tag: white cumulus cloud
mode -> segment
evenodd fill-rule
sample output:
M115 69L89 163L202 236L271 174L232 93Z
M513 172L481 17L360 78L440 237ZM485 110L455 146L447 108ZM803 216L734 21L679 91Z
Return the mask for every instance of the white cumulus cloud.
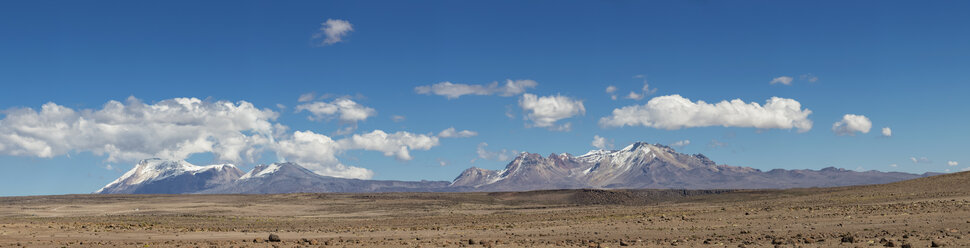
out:
M954 161L948 161L947 164L949 166L958 166L959 164L958 162Z
M368 169L346 165L340 162L336 156L347 150L342 145L328 136L310 131L295 131L292 136L279 141L278 145L276 148L277 154L282 160L297 163L321 175L345 178L354 178L367 179L372 177L374 173Z
M918 157L912 156L914 157L910 157L910 159L913 163L920 164L925 164L932 163L932 161L926 157Z
M400 160L412 160L409 150L427 150L439 144L439 138L435 136L420 134L415 134L403 131L392 133L387 133L381 130L375 130L371 132L363 134L355 134L347 138L337 141L346 149L356 149L382 152L386 156L393 156Z
M630 91L626 97L628 99L639 100L643 99L645 95L643 94L638 93L631 91L631 93Z
M617 87L612 85L610 85L606 87L605 92L611 96L609 97L613 100L617 100L618 96L614 93L617 91Z
M532 94L523 94L519 101L520 106L526 114L525 119L532 122L528 126L549 128L550 130L567 131L571 129L571 123L557 124L558 121L564 119L579 115L585 114L585 108L581 100L575 100L568 97L559 95L551 96L544 96L540 97Z
M278 117L277 113L269 109L259 109L245 101L236 102L222 101L209 102L194 98L177 98L165 100L152 104L147 104L130 96L125 102L109 101L99 109L72 109L52 102L43 105L39 111L29 108L8 110L0 123L0 154L48 158L75 152L90 152L98 156L106 155L109 162L132 161L153 157L172 159L183 159L198 153L213 153L217 160L230 162L253 161L264 146L272 143L275 128L272 122Z
M471 84L459 84L448 82L443 82L431 85L419 86L415 88L415 92L419 94L444 96L448 99L456 99L464 95L496 95L508 97L518 95L524 93L527 89L536 87L538 83L532 80L514 80L508 79L505 83L500 85L499 82L493 82L485 85Z
M674 147L683 147L688 145L692 142L689 140L682 140L675 142L669 145L671 146Z
M770 82L770 84L778 84L791 85L793 78L789 76L780 76L782 77L777 77L772 79Z
M313 34L312 37L313 40L323 39L316 44L322 46L331 45L343 41L344 37L348 35L352 30L353 32L353 27L351 23L345 20L335 19L329 19L321 24L319 31Z
M646 96L652 94L656 92L656 89L650 88L650 87L645 75L637 75L633 77L635 78L642 79L643 83L640 93L632 91L627 94L626 99L640 100L644 98Z
M412 160L411 150L427 150L439 145L439 137L432 134L418 134L402 131L392 133L376 130L337 140L325 135L307 131L288 132L287 127L275 122L279 114L269 109L259 109L249 102L205 101L195 98L173 98L150 104L131 97L124 102L110 101L99 109L73 109L53 103L44 104L39 111L29 108L6 110L0 122L0 154L47 158L83 152L105 157L108 162L131 162L154 157L173 160L183 160L194 154L212 154L217 162L254 163L263 152L274 152L280 161L296 162L321 175L350 178L371 178L374 173L368 169L344 164L337 157L344 152L352 150L376 151L399 160ZM452 128L442 132L445 136L454 137L471 136L473 131L457 131Z
M597 148L600 149L612 149L614 145L612 141L608 140L605 138L598 135L594 135L593 141L591 143L592 146Z
M306 111L312 114L309 119L318 121L334 118L346 123L355 123L376 115L376 110L362 105L352 100L345 98L339 98L329 102L315 102L307 103L296 106L296 111L299 112Z
M872 123L867 117L862 115L846 114L841 120L833 124L832 129L836 134L841 135L853 135L858 132L864 133L868 133L872 127Z
M643 126L671 130L684 128L716 126L733 127L752 127L762 129L788 129L797 128L799 132L805 132L811 129L812 121L807 117L813 112L807 109L803 109L798 101L792 99L773 97L766 102L763 106L755 102L747 103L739 99L712 104L701 101L694 102L679 95L668 95L653 98L643 105L635 105L614 109L611 115L600 119L599 124L604 127Z
M298 102L308 102L313 100L316 98L316 94L312 92L308 93L301 94L298 98Z
M881 135L885 137L891 137L892 135L892 130L888 127L883 127L881 131Z
M605 92L608 93L612 93L616 92L617 89L618 88L612 85L610 85L606 87Z
M450 128L444 130L439 133L438 136L442 138L464 138L476 136L478 135L478 133L474 131L467 130L457 131L454 127L450 127Z

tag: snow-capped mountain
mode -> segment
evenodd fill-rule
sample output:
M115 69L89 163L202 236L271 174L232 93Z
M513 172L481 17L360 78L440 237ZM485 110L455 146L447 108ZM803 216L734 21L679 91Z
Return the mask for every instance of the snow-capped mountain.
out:
M452 191L447 181L390 181L349 179L323 176L315 173L295 163L275 163L267 165L259 165L245 174L234 166L229 164L202 166L196 166L184 161L172 161L157 159L148 159L140 162L131 170L95 193L110 194L224 194L233 193L250 194L313 192L395 192L418 191Z
M157 159L144 160L119 178L95 193L114 193L137 194L147 193L164 194L194 193L213 194L239 193L250 194L312 192L400 192L423 191L518 191L543 189L608 188L743 189L770 188L825 187L887 183L927 176L933 173L920 175L895 172L865 171L861 172L832 168L817 170L791 170L777 169L766 172L748 167L720 165L701 154L682 154L667 146L638 142L618 150L594 150L580 156L574 156L566 153L543 156L532 153L522 153L500 170L490 170L473 167L466 170L451 182L437 181L389 181L350 179L322 176L294 163L277 163L258 166L244 174L232 164L196 166L183 161L168 161Z
M154 158L140 161L135 167L114 181L94 193L117 194L175 194L199 191L215 187L235 180L244 174L232 164L225 164L202 166L193 165L185 161L173 161Z
M786 170L778 169L766 172L748 167L719 165L702 154L689 155L680 153L667 146L637 142L619 150L594 150L580 156L572 156L568 154L552 154L546 157L531 153L523 153L514 159L502 170L488 170L472 167L453 180L452 187L466 187L476 191L509 191L572 188L672 188L695 189L729 189L825 187L884 183L904 180L925 176L905 173L868 171L860 172L831 168L819 170Z

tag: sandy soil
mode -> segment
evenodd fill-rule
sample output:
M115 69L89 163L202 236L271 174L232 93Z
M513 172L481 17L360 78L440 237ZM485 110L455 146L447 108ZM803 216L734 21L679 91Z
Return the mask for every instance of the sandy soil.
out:
M491 193L290 194L280 195L82 195L11 197L0 198L0 247L430 247L620 247L777 247L929 247L934 244L955 247L970 246L970 173L959 173L884 185L835 188L763 191L603 190L573 190ZM269 234L277 234L282 242L268 242Z

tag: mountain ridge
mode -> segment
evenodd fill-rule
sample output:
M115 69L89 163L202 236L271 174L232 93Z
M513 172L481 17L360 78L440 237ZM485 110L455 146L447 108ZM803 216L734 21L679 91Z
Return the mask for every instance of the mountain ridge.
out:
M515 157L501 170L491 170L475 167L464 170L453 181L412 181L370 180L339 178L320 175L295 163L277 163L258 165L245 174L232 164L197 166L184 161L169 161L158 159L148 159L140 162L131 170L94 193L150 194L155 193L178 194L182 193L203 194L256 194L314 192L405 192L424 191L435 192L458 191L516 191L589 188L596 189L771 189L844 186L887 183L929 176L930 172L920 175L900 172L854 171L831 167L815 170L806 169L798 170L775 169L764 171L749 167L718 164L703 154L683 154L666 145L637 142L617 150L592 150L580 156L563 153L552 153L545 157L539 154L524 152Z

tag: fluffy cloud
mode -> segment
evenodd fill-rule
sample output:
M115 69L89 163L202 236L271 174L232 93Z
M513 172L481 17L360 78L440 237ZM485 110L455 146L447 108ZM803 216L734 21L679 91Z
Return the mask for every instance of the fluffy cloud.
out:
M690 144L692 142L689 140L683 140L675 142L671 144L670 145L670 146L675 147L683 147Z
M316 94L312 92L308 93L301 94L298 98L298 102L308 102L314 100L316 96Z
M888 166L894 168L898 167L898 165L894 163L895 164L891 164Z
M445 138L464 138L476 136L478 135L478 133L474 131L467 130L457 131L453 126L449 128L442 131L438 134L438 137Z
M449 82L443 82L431 85L423 86L419 86L415 88L415 92L419 94L432 95L439 95L444 96L449 99L456 99L464 95L496 95L508 97L518 95L524 93L527 89L536 87L538 83L532 80L512 80L510 79L500 86L498 81L486 85L464 84L457 84Z
M614 145L612 141L606 139L606 138L596 135L595 134L593 140L591 143L592 146L597 148L600 149L612 149Z
M836 134L841 135L854 135L856 132L867 133L871 130L872 124L870 120L866 117L862 115L846 114L841 120L833 124L832 129Z
M386 156L393 156L400 160L412 160L409 150L427 150L439 144L439 138L435 136L405 132L386 133L380 130L376 130L369 133L361 134L355 134L352 136L338 141L343 149L356 149L382 152Z
M373 177L373 172L367 169L346 165L340 162L336 156L346 151L355 150L377 151L388 157L393 157L399 160L412 160L410 150L428 150L439 145L439 137L431 135L410 133L401 131L393 133L388 133L381 130L375 130L368 133L356 134L346 138L335 140L328 136L310 131L296 131L291 136L280 140L275 148L281 160L296 162L320 174L329 176L367 179Z
M376 111L372 108L367 107L347 98L339 98L329 102L317 102L307 103L296 106L296 112L307 111L312 114L309 118L312 120L325 120L333 118L338 118L341 122L350 123L354 123L365 120L370 117L376 115Z
M609 85L605 90L606 93L612 93L616 92L617 89L618 88L612 85Z
M645 95L644 94L640 94L633 91L630 91L626 97L628 99L639 100L643 99Z
M641 92L638 93L633 91L629 92L626 98L628 99L639 100L643 99L646 96L652 94L656 92L656 89L651 89L644 75L638 75L633 78L642 78L643 80L643 85L641 89Z
M510 151L505 149L503 149L496 151L491 151L487 150L488 143L483 142L478 145L476 151L479 159L484 159L500 161L508 161L514 157L518 152L514 150Z
M350 178L372 178L373 172L368 169L342 164L337 156L349 150L375 151L400 160L411 160L411 150L427 150L439 145L439 137L432 134L417 134L401 131L392 133L376 130L337 140L325 135L307 131L288 133L287 127L275 122L279 114L269 109L259 109L247 102L205 101L194 98L173 98L149 105L131 96L125 103L110 101L100 109L73 109L52 103L44 104L39 111L28 108L7 110L0 122L0 154L47 158L81 152L89 152L98 156L106 156L108 162L130 162L153 157L175 160L183 160L194 154L211 153L219 162L254 163L263 152L274 152L280 161L296 162L321 175ZM472 135L472 131L460 131L450 128L441 132L445 137L460 137Z
M559 95L538 97L532 94L524 94L519 101L520 107L526 112L525 119L532 121L530 126L547 128L551 130L568 131L571 127L571 123L566 123L557 125L557 121L579 115L585 114L585 108L581 100L574 100L568 97Z
M948 161L947 164L949 166L958 166L959 164L958 162L954 161Z
M599 122L603 127L642 126L671 130L694 127L720 126L729 127L752 127L762 129L788 129L797 128L799 132L805 132L811 129L813 122L807 118L813 111L806 109L802 109L800 104L797 100L776 97L772 97L763 106L755 102L747 103L739 99L712 104L701 101L694 102L679 95L667 95L653 98L643 105L636 105L615 109L610 116L601 118Z
M283 160L297 163L317 173L322 175L346 178L354 178L367 179L372 177L374 173L368 169L352 166L344 165L335 157L346 150L340 143L325 135L315 133L311 131L295 131L292 136L286 139L280 140L276 148L278 156Z
M177 98L164 100L154 104L146 104L133 97L129 97L126 102L110 101L100 109L73 109L53 103L44 104L38 112L29 108L8 110L0 124L0 154L48 158L75 152L90 152L98 156L106 155L109 162L133 161L151 157L171 159L183 159L192 154L211 152L220 161L253 161L265 145L272 144L275 127L272 123L279 115L270 109L259 109L244 100L236 103L225 101L209 102L194 98Z
M614 93L617 91L617 87L613 86L614 85L610 85L606 87L605 92L611 96L609 97L613 100L617 100L617 95Z
M913 163L920 164L920 163L925 164L932 163L932 161L926 157L910 157L910 159Z
M771 80L770 83L771 84L778 84L791 85L793 78L788 76L780 76L782 77L777 77Z
M888 127L883 127L881 131L881 135L885 137L891 137L892 135L892 130Z
M331 45L343 41L343 38L350 33L353 29L352 24L345 20L335 19L329 19L322 24L318 32L312 35L312 39L315 40L324 39L316 44L322 46Z
M643 85L640 92L639 93L634 91L629 92L627 96L626 97L627 99L640 100L644 98L646 96L652 94L656 92L656 89L652 89L649 85L645 75L636 75L632 78L641 79L642 79ZM615 96L613 98L615 101Z

